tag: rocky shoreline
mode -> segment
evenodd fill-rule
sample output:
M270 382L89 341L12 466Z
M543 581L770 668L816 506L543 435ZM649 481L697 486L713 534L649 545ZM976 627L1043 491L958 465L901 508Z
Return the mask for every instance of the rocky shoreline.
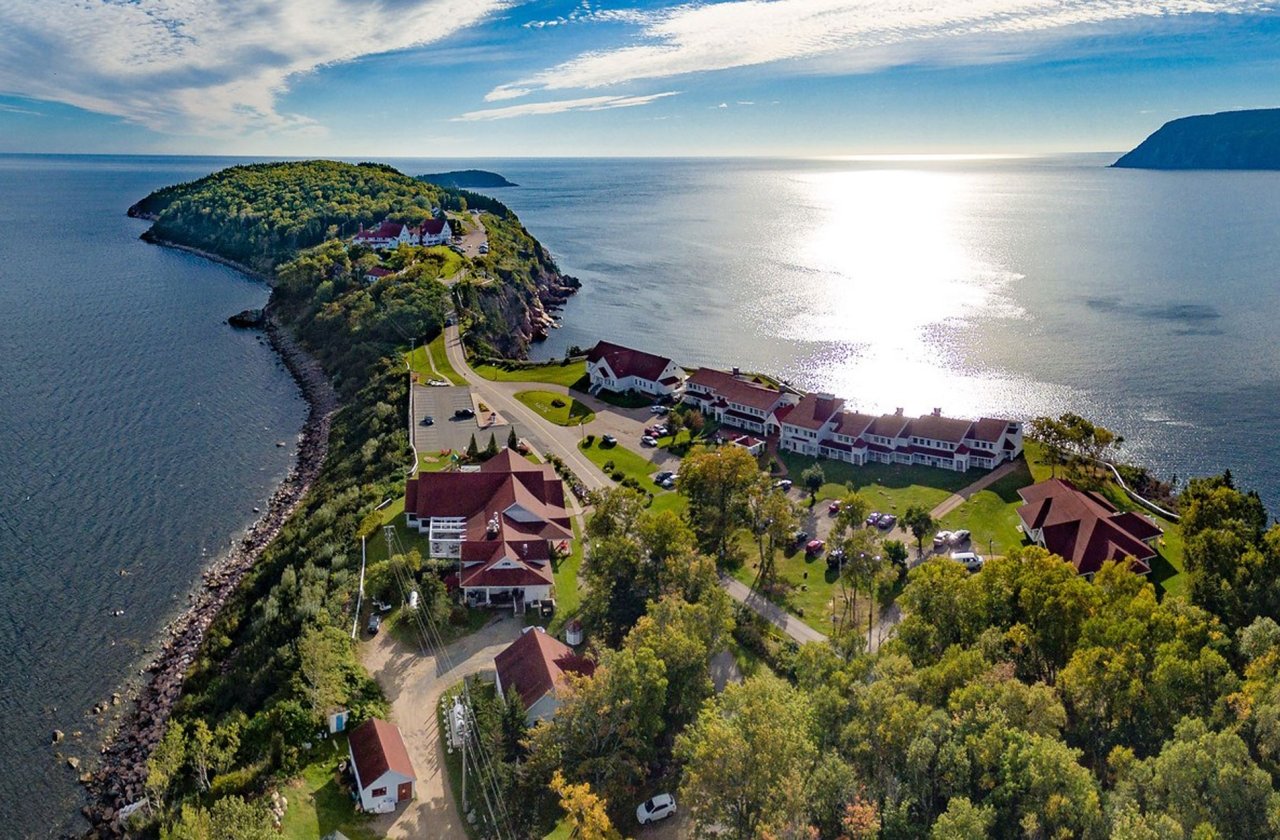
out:
M210 625L267 546L298 507L325 462L332 418L339 401L321 365L296 343L272 315L269 303L264 326L268 339L300 387L309 407L294 465L269 500L266 510L232 549L203 573L201 587L189 596L189 607L166 627L160 650L146 670L149 676L136 694L134 705L113 737L103 747L98 769L81 777L93 799L82 811L92 825L86 837L121 837L124 833L114 818L119 809L143 799L147 757L161 738L173 706L180 696L186 670L198 653Z

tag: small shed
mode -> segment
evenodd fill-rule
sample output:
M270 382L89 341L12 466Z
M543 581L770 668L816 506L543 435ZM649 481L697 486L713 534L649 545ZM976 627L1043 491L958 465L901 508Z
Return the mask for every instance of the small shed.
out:
M416 778L405 744L397 727L381 719L373 718L352 730L349 737L349 752L361 808L368 813L389 813L400 803L414 799Z
M565 630L565 635L566 641L571 647L576 647L582 644L584 639L584 633L582 624L580 620L576 618L568 623Z

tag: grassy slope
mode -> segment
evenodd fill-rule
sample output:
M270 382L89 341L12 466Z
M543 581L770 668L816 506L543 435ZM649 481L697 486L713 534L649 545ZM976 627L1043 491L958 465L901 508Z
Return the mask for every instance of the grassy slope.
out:
M537 390L516 392L515 398L549 421L558 425L568 427L589 423L595 419L595 414L584 404L575 399L559 393Z
M543 365L519 366L510 369L502 368L489 364L478 364L472 367L478 375L493 381L513 381L551 384L571 387L585 376L585 362L579 361L566 364L554 362Z
M599 441L590 446L584 443L578 447L592 462L603 469L606 463L612 461L614 470L621 470L625 477L635 478L643 489L654 494L654 500L651 509L655 511L668 510L682 512L688 507L684 497L675 492L661 489L653 483L651 476L658 471L658 467L641 456L620 445L605 448Z
M466 381L455 371L448 361L444 343L443 332L427 345L417 348L407 356L410 369L419 375L419 381L425 381L439 376L455 385L466 385ZM435 370L431 369L434 362ZM430 353L430 361L427 360Z
M316 751L320 755L300 773L284 790L288 805L281 827L281 836L287 840L313 840L339 829L352 840L373 840L379 836L367 826L369 818L355 813L351 799L337 784L335 771L337 763L347 756L346 737L341 735L323 743Z
M788 470L788 477L799 485L802 472L815 461L821 465L825 474L826 482L818 492L818 502L845 496L851 488L866 497L873 510L901 514L910 505L923 505L930 510L953 493L974 481L981 473L958 473L938 468L919 466L872 464L857 466L842 462L805 457L790 453L778 453Z
M1002 555L1023 544L1023 536L1018 526L1020 521L1016 512L1021 503L1017 490L1033 483L1032 474L1024 460L1014 472L975 495L941 520L941 528L946 530L967 529L973 533L973 546L978 552Z

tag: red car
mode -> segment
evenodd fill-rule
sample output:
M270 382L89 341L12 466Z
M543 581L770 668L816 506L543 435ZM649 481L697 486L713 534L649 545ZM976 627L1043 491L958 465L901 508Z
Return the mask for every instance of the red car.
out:
M838 500L830 502L828 509L829 514L834 516L834 515L838 514L841 508L841 502Z
M816 539L806 543L806 554L812 555L820 553L825 547L824 541Z

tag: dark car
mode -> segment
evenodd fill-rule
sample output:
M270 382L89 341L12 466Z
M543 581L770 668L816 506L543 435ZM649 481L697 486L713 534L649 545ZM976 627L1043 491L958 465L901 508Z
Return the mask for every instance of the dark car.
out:
M832 549L827 555L827 567L834 570L839 568L844 559L844 551L841 549Z
M434 425L434 418L429 415L422 418L421 424L425 426L430 426Z
M377 613L370 615L367 627L368 633L371 635L377 635L381 622L381 618Z
M808 532L801 530L796 530L792 536L793 542L798 545L805 543L809 540L809 536Z
M453 414L454 419L467 419L475 417L475 411L470 408L463 408L456 410Z

